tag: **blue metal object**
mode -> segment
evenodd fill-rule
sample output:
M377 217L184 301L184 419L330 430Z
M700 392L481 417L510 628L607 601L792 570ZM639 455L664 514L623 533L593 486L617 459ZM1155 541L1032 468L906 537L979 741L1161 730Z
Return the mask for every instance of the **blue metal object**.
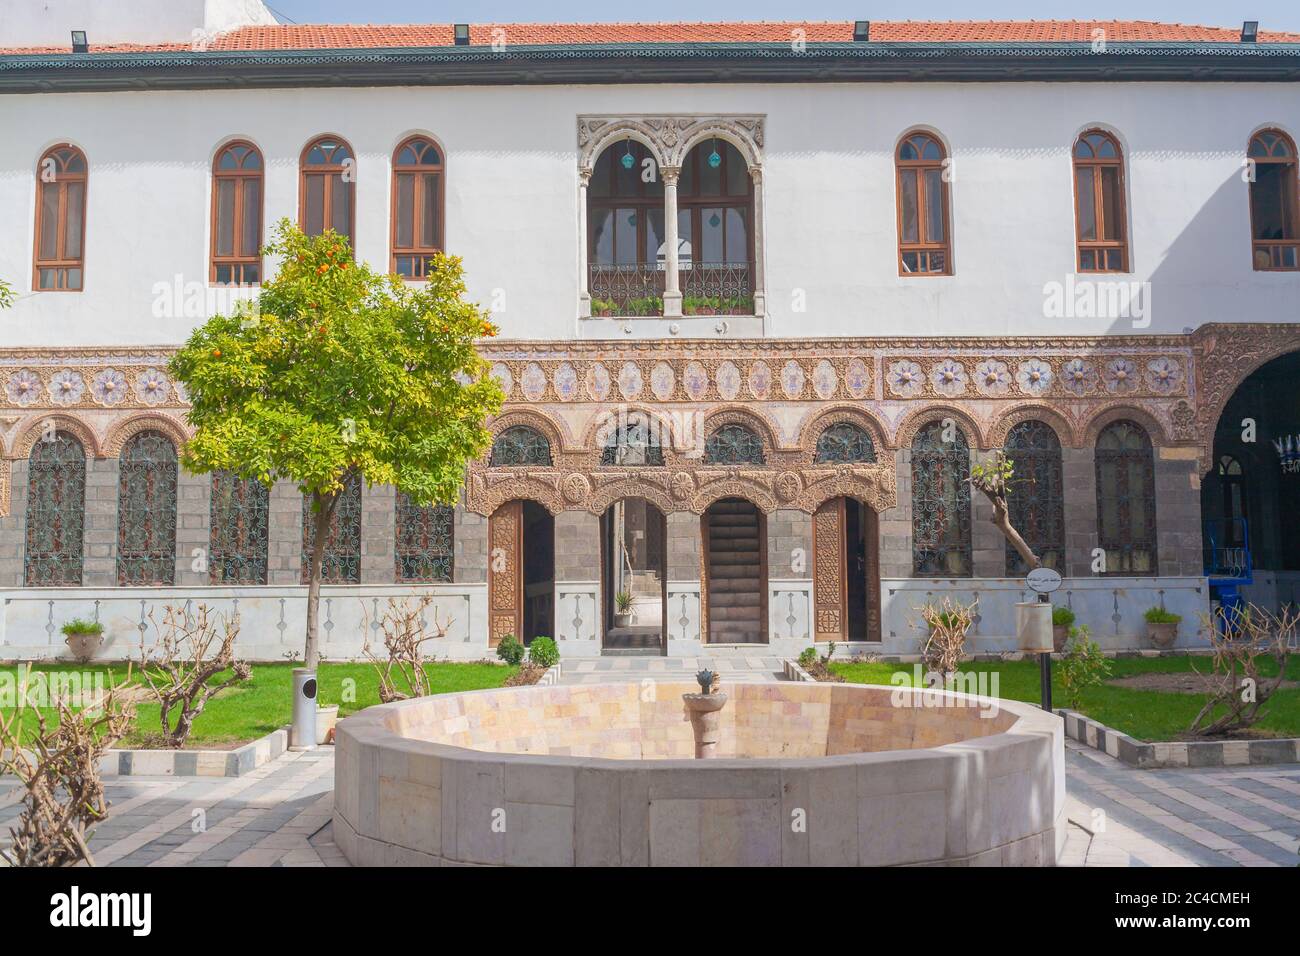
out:
M1204 573L1209 580L1211 598L1218 600L1221 610L1221 620L1231 620L1244 609L1246 603L1239 590L1243 586L1253 583L1253 564L1247 519L1243 518L1209 519L1204 522L1204 539L1206 543L1203 558Z

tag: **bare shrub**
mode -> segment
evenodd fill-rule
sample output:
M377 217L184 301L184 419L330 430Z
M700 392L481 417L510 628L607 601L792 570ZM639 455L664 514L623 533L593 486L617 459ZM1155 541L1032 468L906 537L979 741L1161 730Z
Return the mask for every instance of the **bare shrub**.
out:
M1241 609L1220 606L1213 615L1201 615L1208 632L1212 650L1212 670L1202 675L1193 662L1192 668L1205 683L1208 701L1190 725L1190 733L1205 736L1224 734L1249 728L1261 718L1263 709L1285 678L1289 652L1295 647L1300 610L1289 605L1276 615L1254 604L1247 604ZM1259 665L1264 659L1273 659L1277 672L1274 677L1261 677Z
M418 598L389 599L387 607L376 624L383 635L383 646L386 656L382 658L374 651L367 636L362 650L375 668L379 678L379 698L384 703L425 696L432 692L425 665L434 659L425 656L424 643L444 637L454 622L453 617L441 622L431 596L423 595ZM366 635L372 631L372 622L366 612L364 624ZM426 614L432 606L432 623L426 622Z
M548 669L530 660L521 664L518 670L507 679L504 686L508 687L534 685L539 681Z
M161 740L165 747L182 748L193 729L193 724L213 696L225 689L248 679L252 672L251 663L236 659L235 645L239 632L238 618L231 620L223 615L213 615L207 605L201 604L193 614L185 608L165 606L161 626L149 615L159 637L151 649L141 643L141 670L149 690L160 705ZM218 684L211 682L226 669L232 674Z
M24 708L16 708L7 720L0 714L0 773L13 774L25 788L23 808L10 832L11 845L0 850L0 858L13 867L61 867L83 862L93 867L95 861L88 847L92 825L104 819L108 807L98 766L105 753L130 730L134 717L134 701L125 692L131 677L130 668L123 683L109 686L105 693L77 712L62 698L57 703L57 724L51 728L44 713L33 706L38 726L24 736L22 729Z
M941 675L945 681L956 672L964 653L967 633L973 621L975 604L963 605L947 596L938 604L928 603L918 610L929 631L928 636L922 648L922 655L927 671Z

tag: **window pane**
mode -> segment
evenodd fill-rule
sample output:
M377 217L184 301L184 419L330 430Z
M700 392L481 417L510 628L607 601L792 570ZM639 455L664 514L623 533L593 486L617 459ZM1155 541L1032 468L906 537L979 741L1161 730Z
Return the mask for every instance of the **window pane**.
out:
M38 258L44 260L51 260L57 258L58 210L59 187L57 183L43 183L41 193L41 231Z
M413 244L414 226L414 200L415 178L409 174L401 174L397 179L395 220L396 230L396 244L398 248L411 248Z
M1102 223L1102 238L1109 241L1117 241L1123 238L1124 228L1122 209L1122 198L1119 167L1105 167L1099 171L1101 179L1103 222Z
M1292 169L1288 166L1262 163L1256 165L1256 180L1250 187L1250 197L1254 238L1258 240L1266 240L1286 238L1283 218L1284 196L1283 176Z
M722 174L723 168L721 164L716 168L710 165L709 157L713 152L715 147L707 144L702 144L694 149L698 157L699 187L699 195L716 196L722 194ZM720 156L723 150L720 144L717 149Z
M351 206L352 184L344 181L341 175L330 176L331 188L331 208L332 228L342 235L352 238Z
M926 230L926 241L931 242L945 242L943 208L943 193L942 170L938 169L930 169L925 171L925 194L927 215Z
M592 209L591 216L593 241L592 260L594 264L608 265L613 263L613 211L608 209Z
M733 147L729 147L727 158L727 191L730 196L743 196L748 194L750 183L750 176L744 160Z
M1095 201L1093 181L1093 169L1084 167L1076 170L1076 197L1079 237L1083 241L1096 241Z
M217 221L216 228L216 254L220 256L230 256L234 254L235 187L235 181L230 179L222 179L217 182L218 189L216 208Z
M665 256L664 216L662 208L646 210L646 259L651 262L664 260Z
M748 234L746 218L747 210L736 208L728 208L726 222L726 262L734 264L742 264L748 262Z
M700 210L700 230L701 242L700 261L704 263L719 263L723 261L723 209L705 208Z
M918 232L918 210L916 185L916 175L914 170L909 169L901 172L902 234L902 241L906 243L914 243L919 241Z
M67 185L66 210L66 223L64 257L71 259L80 259L82 252L82 226L84 195L84 183L78 182L72 182Z
M65 286L67 289L78 290L82 289L83 275L82 269L78 268L73 268L66 271L66 277Z
M421 246L426 249L437 247L438 225L439 178L436 174L424 174L422 180Z
M615 211L615 246L616 256L615 261L619 264L635 264L638 260L637 238L638 222L638 215L637 210L629 208L620 208Z
M324 177L312 175L306 178L305 200L306 206L304 218L304 232L309 236L320 235L324 230Z
M260 254L261 194L261 182L256 179L245 179L243 183L243 209L242 232L240 254L244 256L256 256Z

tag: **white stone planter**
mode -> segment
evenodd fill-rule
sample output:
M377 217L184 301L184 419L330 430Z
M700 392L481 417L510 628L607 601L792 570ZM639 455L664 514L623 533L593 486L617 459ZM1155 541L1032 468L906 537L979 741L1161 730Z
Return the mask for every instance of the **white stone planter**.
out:
M332 738L338 718L339 705L319 706L316 717L316 744L321 745L332 743Z

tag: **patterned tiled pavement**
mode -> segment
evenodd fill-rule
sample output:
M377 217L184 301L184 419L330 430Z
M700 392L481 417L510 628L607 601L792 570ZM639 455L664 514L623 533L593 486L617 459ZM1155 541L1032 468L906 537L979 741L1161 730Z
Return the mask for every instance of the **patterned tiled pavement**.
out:
M1292 866L1300 861L1300 765L1145 771L1132 769L1103 754L1067 740L1067 812L1072 822L1061 864L1069 866ZM90 845L99 865L296 866L347 865L330 837L333 749L329 747L306 753L288 753L240 778L172 777L109 777L106 786L111 805L108 819L96 829ZM7 824L17 815L20 793L12 779L0 779L0 834L7 836Z

